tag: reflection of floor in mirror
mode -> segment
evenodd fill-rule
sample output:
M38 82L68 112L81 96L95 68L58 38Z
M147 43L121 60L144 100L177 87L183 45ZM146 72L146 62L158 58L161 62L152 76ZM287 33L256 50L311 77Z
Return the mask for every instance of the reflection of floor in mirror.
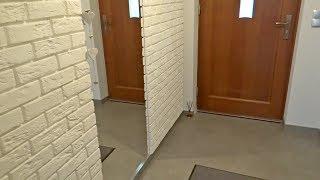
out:
M110 154L114 151L114 148L105 146L99 146L100 151L101 155L101 160L103 163L105 159L106 160Z
M304 179L313 180L320 180L320 134L318 130L309 129L294 127L284 127L280 124L243 119L232 117L227 117L200 113L193 119L189 119L185 117L180 118L174 127L169 133L155 154L153 159L144 171L141 177L142 180L187 180L192 172L195 164L264 179L281 180L289 179L292 180L300 180Z
M114 147L115 149L103 163L103 172L105 179L118 180L124 180L129 179L133 176L138 165L145 160L147 147L146 146L146 131L145 108L143 105L131 104L108 101L104 104L98 103L95 104L96 111L99 142L102 146Z

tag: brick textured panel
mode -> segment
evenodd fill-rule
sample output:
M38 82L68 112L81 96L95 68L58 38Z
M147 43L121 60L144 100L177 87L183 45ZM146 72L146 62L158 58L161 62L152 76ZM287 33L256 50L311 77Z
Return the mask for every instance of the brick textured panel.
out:
M65 3L62 1L48 1L46 2L37 1L33 2L27 3L27 7L30 18L31 19L36 19L50 17L59 16L63 16L67 14L66 12ZM50 11L47 10L50 9Z
M99 146L97 135L96 118L92 98L90 69L85 56L86 52L84 28L81 17L81 0L24 0L12 1L0 1L0 180L19 180L25 179L29 180L56 179L78 179L82 177L86 179L95 179L102 180Z
M145 90L147 125L148 147L148 153L152 154L156 149L167 133L181 114L183 109L183 78L182 74L183 70L183 0L142 0L142 24L143 46L143 58L144 68Z
M21 64L29 61L34 58L34 56L32 46L31 44L26 44L24 45L11 47L11 48L0 49L0 70L6 68L11 67L15 65Z
M14 73L12 69L9 70L0 72L0 92L4 92L3 91L11 89L16 86L15 78L14 77Z
M4 28L2 27L0 27L0 47L6 46L7 44L7 38L5 34Z
M27 12L26 12L24 3L1 3L0 6L0 22L2 23L15 22L22 21L26 19L27 19Z
M40 58L44 56L46 56L59 52L70 49L71 47L71 40L69 35L65 35L67 36L61 36L43 40L41 41L34 42L35 49L35 53L36 57Z
M52 34L51 26L49 21L40 21L38 22L34 22L21 24L8 26L6 28L8 32L8 36L11 43L18 43L25 42L41 38L51 36Z
M40 78L38 77L43 77L44 75L53 73L54 72L58 69L58 65L57 60L55 56L53 56L42 60L31 63L26 64L15 69L20 83L26 83L33 80Z

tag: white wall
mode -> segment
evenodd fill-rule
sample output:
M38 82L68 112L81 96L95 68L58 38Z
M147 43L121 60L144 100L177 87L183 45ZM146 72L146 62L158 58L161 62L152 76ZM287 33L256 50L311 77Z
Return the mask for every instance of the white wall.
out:
M298 30L297 39L293 61L291 77L289 88L285 115L284 119L286 124L316 128L320 128L320 120L318 111L320 110L320 98L319 94L320 90L320 53L319 49L320 45L320 28L311 28L312 11L315 9L320 9L320 0L303 0ZM196 100L197 71L197 36L198 16L193 12L197 12L197 6L198 0L184 0L185 4L185 41L184 74L184 101L192 99Z
M106 70L104 52L102 36L101 29L101 23L100 18L99 5L98 0L81 0L83 10L90 10L94 12L95 13L95 17L93 21L92 26L90 29L87 27L85 28L86 36L86 44L88 48L97 48L99 51L95 61L93 61L89 60L91 77L92 77L92 84L93 96L95 100L102 100L108 96L108 90ZM93 35L93 38L89 38L90 35Z
M184 3L184 60L184 70L183 74L184 78L184 110L188 110L186 104L191 101L193 102L193 111L197 111L197 100L196 96L197 86L197 64L198 48L197 50L198 44L198 16L199 12L198 7L198 0L185 0Z
M183 58L184 48L183 44L184 40L183 23L183 0L142 0L142 29L143 41L142 39L143 49L144 76L145 88L146 110L148 149L148 155L152 154L156 149L167 133L171 128L182 112L183 108Z
M30 179L64 179L68 177L72 179L103 179L102 176L99 145L97 137L96 118L94 112L94 105L92 101L91 82L89 71L89 66L85 59L86 50L85 43L85 35L82 22L80 0L57 1L53 0L47 1L27 0L11 1L0 2L0 179L5 180L9 179L13 180Z
M304 0L302 6L298 31L292 69L286 108L285 119L286 124L315 128L320 129L320 55L320 28L311 28L312 11L315 9L320 9L320 0Z

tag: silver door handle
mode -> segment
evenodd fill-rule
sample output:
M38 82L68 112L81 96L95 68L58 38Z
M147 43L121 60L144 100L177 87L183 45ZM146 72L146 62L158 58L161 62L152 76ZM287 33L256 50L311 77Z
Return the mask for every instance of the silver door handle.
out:
M290 24L287 22L277 22L274 24L279 25L283 25L284 26Z
M284 40L288 40L290 37L290 33L292 21L292 15L287 15L286 17L286 21L284 22L275 22L275 25L280 26L284 28L283 38Z

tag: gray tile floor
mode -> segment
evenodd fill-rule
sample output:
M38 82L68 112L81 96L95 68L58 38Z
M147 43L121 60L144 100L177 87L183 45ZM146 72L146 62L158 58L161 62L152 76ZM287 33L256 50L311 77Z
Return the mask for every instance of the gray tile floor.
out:
M291 127L285 127L280 124L230 117L199 113L196 117L189 119L183 116L179 119L174 127L169 133L155 154L153 159L143 173L141 177L142 180L187 180L195 164L233 172L265 179L276 180L320 180L320 137L319 130Z
M103 146L114 147L115 149L102 164L103 168L104 179L109 180L128 180L132 178L136 169L140 163L145 161L147 152L147 147L146 145L147 141L146 130L145 107L142 105L131 104L108 101L103 104L99 103L95 103L97 122L99 143Z

